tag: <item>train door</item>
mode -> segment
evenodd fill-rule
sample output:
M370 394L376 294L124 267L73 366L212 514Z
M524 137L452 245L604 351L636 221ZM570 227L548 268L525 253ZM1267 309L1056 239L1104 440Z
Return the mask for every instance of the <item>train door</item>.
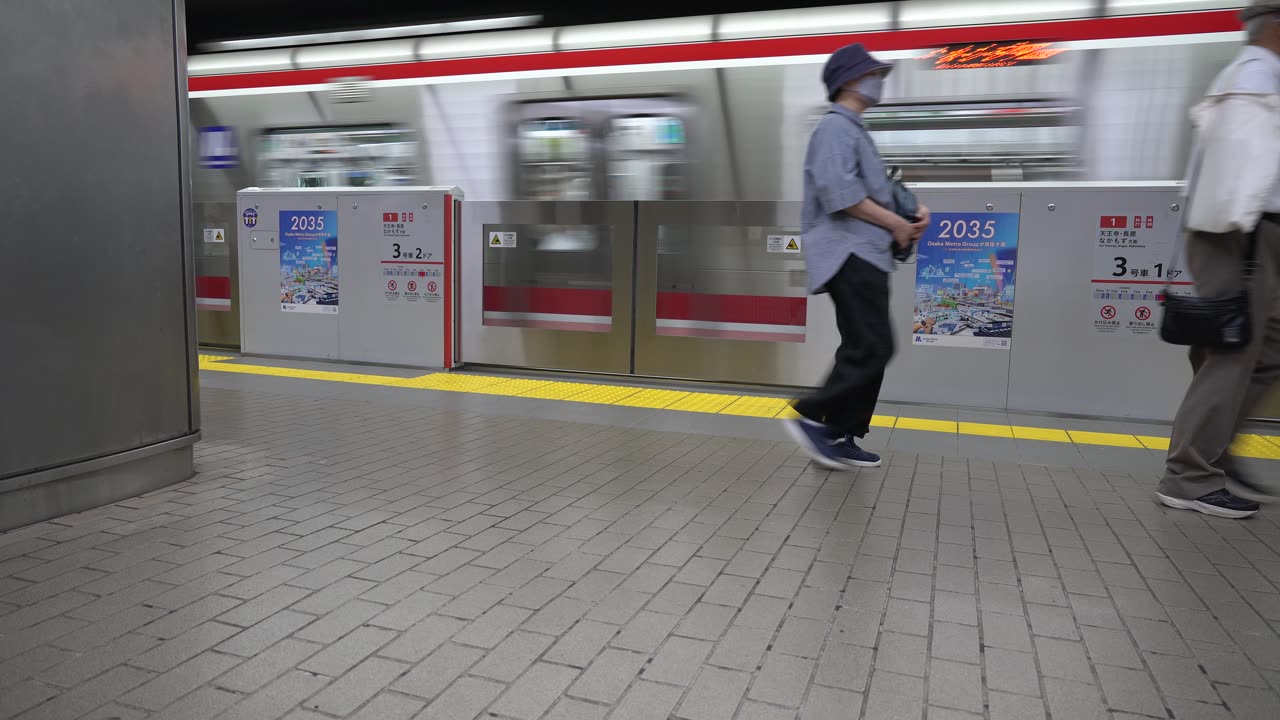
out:
M474 239L484 238L482 288L473 295L480 309L463 322L472 335L466 341L471 362L557 369L626 373L632 371L633 204L635 200L683 199L686 192L686 124L681 101L667 96L521 102L513 105L515 202L465 203L464 212Z

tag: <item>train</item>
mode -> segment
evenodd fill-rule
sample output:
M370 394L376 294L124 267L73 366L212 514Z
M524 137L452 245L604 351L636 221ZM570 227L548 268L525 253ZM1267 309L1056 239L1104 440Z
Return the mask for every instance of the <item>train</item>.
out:
M890 2L551 28L536 27L382 40L192 54L187 62L195 229L231 230L236 190L246 187L351 187L456 184L470 201L792 201L800 199L803 155L810 130L827 108L820 67L831 50L856 40L893 65L883 102L866 115L887 164L909 183L945 183L1179 180L1186 164L1191 131L1185 114L1243 41L1238 2L1203 0L905 0ZM201 343L236 347L234 243L197 243Z

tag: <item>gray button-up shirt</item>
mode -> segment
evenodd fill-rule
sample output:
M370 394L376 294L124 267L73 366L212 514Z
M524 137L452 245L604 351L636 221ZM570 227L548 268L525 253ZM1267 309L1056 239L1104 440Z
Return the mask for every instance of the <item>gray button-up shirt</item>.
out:
M804 196L802 212L802 238L808 276L808 291L814 294L825 292L825 285L839 270L851 254L886 272L892 272L895 268L892 252L892 233L883 227L853 217L842 211L868 197L885 207L892 208L892 195L883 162L859 114L841 105L833 104L830 111L819 121L809 141L804 168Z

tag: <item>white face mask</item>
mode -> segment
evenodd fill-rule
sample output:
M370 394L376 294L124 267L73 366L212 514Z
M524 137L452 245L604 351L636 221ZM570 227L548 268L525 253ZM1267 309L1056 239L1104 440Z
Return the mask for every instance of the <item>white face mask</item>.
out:
M861 96L868 106L873 106L878 104L881 100L884 82L884 76L880 73L873 73L858 80L855 84L853 89Z

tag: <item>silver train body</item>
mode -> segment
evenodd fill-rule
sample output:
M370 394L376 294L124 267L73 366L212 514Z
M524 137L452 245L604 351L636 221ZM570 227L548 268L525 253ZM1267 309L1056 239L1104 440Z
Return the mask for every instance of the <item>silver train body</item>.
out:
M782 200L800 197L800 164L811 123L825 110L820 55L636 65L609 59L611 66L522 72L471 73L398 84L361 79L362 65L387 64L390 59L461 60L497 56L535 58L556 47L563 54L645 46L658 40L696 41L693 27L718 28L723 44L750 42L751 28L777 15L812 31L821 17L831 17L825 32L884 37L889 30L932 44L951 36L982 37L982 28L1018 33L1056 32L1053 21L1098 24L1096 32L1076 31L1080 36L1115 34L1104 23L1127 17L1088 18L1098 1L1044 3L913 1L633 23L597 27L479 33L448 39L355 44L192 56L190 77L242 77L340 65L354 76L327 84L192 92L192 124L234 128L240 148L239 168L196 171L195 200L227 200L240 186L276 184L455 183L473 199L597 199ZM895 61L883 104L870 117L884 155L913 181L1002 181L1047 179L1156 180L1181 178L1189 130L1185 110L1238 48L1241 33L1194 32L1196 21L1241 3L1111 0L1112 13L1166 9L1200 11L1147 16L1155 34L1173 26L1179 34L1056 42L1066 51L1041 64L941 71L924 48L880 52ZM408 144L394 162L342 150L363 143L358 131L401 130L375 139ZM913 24L910 9L935 9ZM368 173L385 165L397 172ZM552 38L539 48L539 33Z
M1232 10L1242 4L1195 0L1063 0L1052 2L909 0L891 3L665 20L578 28L519 30L437 38L199 55L190 58L191 118L202 164L193 177L196 228L236 228L235 191L244 187L328 187L409 184L457 185L474 201L795 201L801 198L801 169L809 131L826 108L820 68L831 47L865 38L873 52L894 62L884 103L867 116L883 155L909 182L1158 181L1182 179L1191 134L1185 112L1239 47L1242 36ZM518 267L488 268L476 282L513 287L569 287L607 283L618 275L609 252L545 253ZM234 243L203 243L197 273L224 291L201 306L200 340L208 345L239 345ZM736 275L704 276L659 261L689 291L711 282L726 294L802 295L797 272L759 273L739 257L741 243L729 238L719 259L689 250L701 266L741 269ZM1043 43L1057 54L1041 61L1004 63L993 53L960 70L941 64L938 50L1005 48L1016 39ZM608 246L586 240L583 249Z

